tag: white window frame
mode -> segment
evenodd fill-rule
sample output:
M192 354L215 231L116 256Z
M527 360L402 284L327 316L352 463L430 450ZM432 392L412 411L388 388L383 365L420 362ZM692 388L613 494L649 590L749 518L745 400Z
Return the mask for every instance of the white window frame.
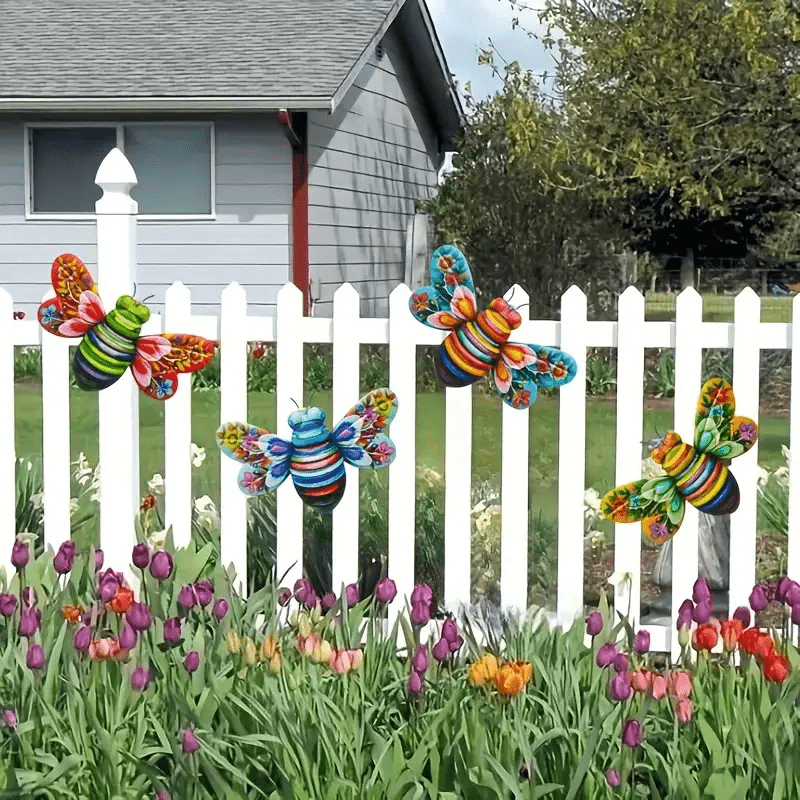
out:
M95 221L97 216L95 212L34 212L33 207L32 140L32 130L44 128L116 128L116 145L124 154L124 127L138 125L150 127L161 126L184 126L188 125L207 126L210 130L210 214L137 214L137 220L146 221L214 221L216 217L215 132L215 122L206 120L192 120L154 121L136 119L138 120L84 121L49 121L25 123L23 127L25 188L25 219L33 221L41 220L72 221Z

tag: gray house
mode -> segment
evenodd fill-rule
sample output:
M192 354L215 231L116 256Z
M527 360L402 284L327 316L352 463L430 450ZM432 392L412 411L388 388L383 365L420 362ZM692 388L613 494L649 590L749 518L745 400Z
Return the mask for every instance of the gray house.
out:
M138 295L154 294L157 307L167 286L179 279L191 287L194 303L214 308L224 285L235 280L247 287L249 300L265 313L274 305L277 289L291 279L303 290L316 315L330 315L332 294L343 281L352 281L362 296L362 314L385 313L389 291L405 278L408 233L416 201L432 196L444 157L463 125L463 112L424 0L217 0L208 4L183 0L0 0L0 284L12 293L17 309L33 313L48 285L50 261L61 252L73 251L91 267L96 261L94 203L101 193L92 180L102 159L115 145L123 149L140 179L132 194L139 204Z

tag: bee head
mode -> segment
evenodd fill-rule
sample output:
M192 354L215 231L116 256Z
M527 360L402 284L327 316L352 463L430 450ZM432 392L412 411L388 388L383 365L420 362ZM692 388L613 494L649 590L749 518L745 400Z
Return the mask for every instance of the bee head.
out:
M656 445L652 450L651 457L656 463L661 464L669 452L676 446L682 443L681 437L673 431L669 431Z
M290 414L288 420L289 426L293 429L299 425L307 422L316 421L325 422L325 414L322 409L314 407L315 408L300 408Z
M522 321L521 315L502 298L495 298L488 307L498 313L508 324L512 331L521 325Z
M150 316L150 311L146 306L138 302L131 296L127 295L123 295L116 301L116 309L137 322L143 324L149 320Z

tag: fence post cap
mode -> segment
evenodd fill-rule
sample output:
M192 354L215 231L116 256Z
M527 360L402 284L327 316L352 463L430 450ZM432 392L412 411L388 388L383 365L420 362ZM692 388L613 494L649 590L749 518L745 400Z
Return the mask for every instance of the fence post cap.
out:
M130 191L138 182L134 169L120 149L115 146L102 161L95 178L95 182L103 191L103 195L96 203L96 213L118 214L122 213L135 214L138 210L138 204L130 197Z

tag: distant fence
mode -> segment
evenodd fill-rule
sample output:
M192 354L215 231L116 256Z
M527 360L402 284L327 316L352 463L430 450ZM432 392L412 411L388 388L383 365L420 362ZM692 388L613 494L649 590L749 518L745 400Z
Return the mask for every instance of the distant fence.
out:
M562 297L561 321L523 321L518 340L556 344L577 359L578 377L559 391L558 536L557 622L568 625L583 612L585 463L587 459L585 369L587 347L618 348L616 462L616 482L630 481L641 473L645 348L675 348L675 428L686 437L692 431L701 379L702 348L733 348L734 387L739 413L758 419L760 349L800 349L800 298L793 301L793 323L760 323L760 299L748 288L735 299L735 322L702 322L702 298L691 288L677 298L675 322L645 322L643 295L631 287L620 296L618 321L587 321L587 297L575 286ZM301 292L291 284L279 290L276 317L248 316L245 289L233 283L222 292L220 316L192 315L190 291L179 282L167 290L163 317L153 315L143 332L170 330L195 333L221 342L220 421L247 419L247 344L252 341L275 341L277 365L277 433L288 438L292 398L303 395L303 343L330 343L333 350L333 416L344 413L359 395L359 345L388 344L390 384L401 406L389 433L398 446L396 459L388 471L388 552L390 573L399 589L395 613L413 587L415 520L416 347L439 344L443 334L420 325L408 311L409 288L401 284L391 293L388 319L360 318L358 293L347 283L336 292L332 318L304 318ZM0 288L0 406L14 429L14 346L42 346L44 542L55 549L70 535L69 355L72 342L43 333L36 320L13 320L11 295ZM128 375L99 395L100 537L107 564L120 569L129 562L140 498L138 458L138 390ZM471 478L466 466L472 461L472 395L470 387L446 390L445 527L444 603L452 609L470 601ZM527 594L529 426L537 414L502 406L501 603L507 609L525 609ZM104 160L96 178L105 195L97 202L98 265L92 269L107 309L120 294L132 292L135 275L136 204L129 193L136 180L131 166L117 149ZM191 376L182 376L179 393L165 404L165 513L178 547L191 538ZM735 473L741 488L741 505L731 520L730 607L746 604L756 574L757 447L736 462ZM238 465L224 457L221 461L221 546L223 563L235 565L239 588L246 586L246 499L237 486ZM277 569L291 585L303 572L302 503L293 488L285 484L277 493ZM333 587L353 581L358 571L359 495L353 481L333 515ZM615 526L615 572L630 577L616 582L615 606L640 617L640 539L635 525ZM673 618L682 599L690 595L698 564L698 514L690 505L673 550ZM800 576L800 479L792 471L789 490L789 574ZM0 457L0 508L15 508L15 456L12 436L6 437ZM13 514L0 515L0 561L10 573L10 552L15 530ZM651 626L653 649L676 651L674 627ZM791 449L800 453L800 401L791 405ZM792 396L800 385L800 358L792 363ZM529 297L516 285L513 301L523 308Z

